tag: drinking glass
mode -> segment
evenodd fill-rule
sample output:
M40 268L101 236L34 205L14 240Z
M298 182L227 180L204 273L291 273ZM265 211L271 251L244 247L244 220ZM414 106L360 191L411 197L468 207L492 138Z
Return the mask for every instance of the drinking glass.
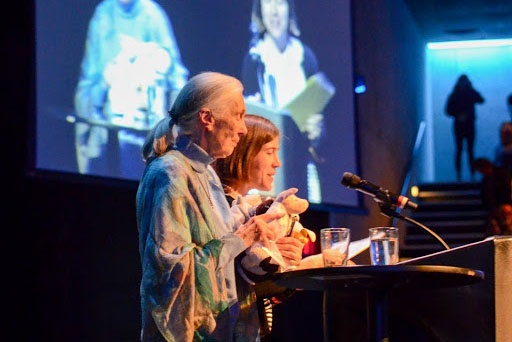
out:
M372 265L392 265L398 263L398 249L399 245L398 238L398 228L394 227L375 227L369 229L370 245L370 253Z
M320 238L322 254L323 255L324 267L346 266L347 262L348 248L350 240L350 230L347 228L325 228L320 230Z

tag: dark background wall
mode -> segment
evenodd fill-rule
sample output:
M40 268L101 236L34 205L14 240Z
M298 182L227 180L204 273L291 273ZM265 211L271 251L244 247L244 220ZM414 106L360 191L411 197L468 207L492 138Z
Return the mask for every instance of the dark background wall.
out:
M52 178L32 178L24 175L28 144L34 143L28 133L29 117L33 110L32 76L33 50L30 37L33 33L31 8L21 1L11 13L18 19L16 27L8 20L8 26L1 30L4 49L2 64L8 88L4 93L4 117L9 118L5 128L7 140L4 167L7 171L5 179L7 191L4 221L4 255L5 311L9 317L7 323L16 340L61 341L134 341L139 338L140 320L138 289L140 270L135 212L135 187L126 185L103 185L92 183L73 183L62 175ZM404 4L396 0L354 1L354 30L356 71L366 77L368 91L357 99L358 112L360 163L363 177L399 192L414 139L422 96L423 74L423 42ZM319 296L301 293L294 301L280 309L288 315L288 321L283 320L282 327L292 328L299 340L320 340ZM364 237L368 227L388 223L387 219L379 215L374 204L364 199L368 214L329 214L325 212L311 212L304 216L305 225L316 228L337 224L352 227L354 238Z
M367 89L366 93L358 95L356 104L357 108L360 162L363 177L373 183L378 184L396 193L400 193L416 136L423 107L424 79L424 41L414 20L403 2L394 0L353 1L355 72L365 77ZM336 214L331 215L331 225L351 227L352 238L360 239L367 236L369 227L390 224L390 219L382 216L376 203L369 196L363 196L364 204L368 211L368 215Z

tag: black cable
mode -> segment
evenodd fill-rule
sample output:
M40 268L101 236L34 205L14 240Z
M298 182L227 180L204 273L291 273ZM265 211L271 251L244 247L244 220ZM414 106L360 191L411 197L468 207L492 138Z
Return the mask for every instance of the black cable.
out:
M436 238L443 246L446 250L449 250L450 248L445 242L443 239L430 229L424 225L411 218L404 216L394 210L390 205L386 204L379 204L379 206L383 215L391 217L391 216L402 220L408 222L412 223L423 229Z

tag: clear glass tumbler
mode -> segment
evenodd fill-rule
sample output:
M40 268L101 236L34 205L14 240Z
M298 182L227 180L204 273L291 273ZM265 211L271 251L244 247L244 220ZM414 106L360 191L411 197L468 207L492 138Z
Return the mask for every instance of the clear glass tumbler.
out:
M348 249L350 241L350 230L347 228L325 228L320 230L320 238L322 254L323 255L324 267L346 266L347 263Z

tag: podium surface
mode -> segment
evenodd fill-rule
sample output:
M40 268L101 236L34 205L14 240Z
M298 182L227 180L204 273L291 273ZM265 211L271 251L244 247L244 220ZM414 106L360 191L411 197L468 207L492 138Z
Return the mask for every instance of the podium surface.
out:
M391 290L404 289L412 290L417 292L422 289L434 289L456 287L474 284L484 279L484 275L482 271L459 267L431 265L395 265L391 266L355 266L309 269L281 273L274 276L274 280L277 285L290 288L318 291L324 291L324 310L323 314L324 328L324 341L337 341L332 332L336 332L337 320L331 318L329 306L343 305L343 303L335 303L336 293L354 290L364 290L366 297L367 336L369 341L390 341L388 327L388 296Z
M434 265L391 265L389 266L356 266L321 268L293 271L277 274L274 279L277 285L289 288L320 291L346 289L395 289L409 287L413 287L417 289L450 287L468 285L478 282L485 278L482 271L459 267Z

